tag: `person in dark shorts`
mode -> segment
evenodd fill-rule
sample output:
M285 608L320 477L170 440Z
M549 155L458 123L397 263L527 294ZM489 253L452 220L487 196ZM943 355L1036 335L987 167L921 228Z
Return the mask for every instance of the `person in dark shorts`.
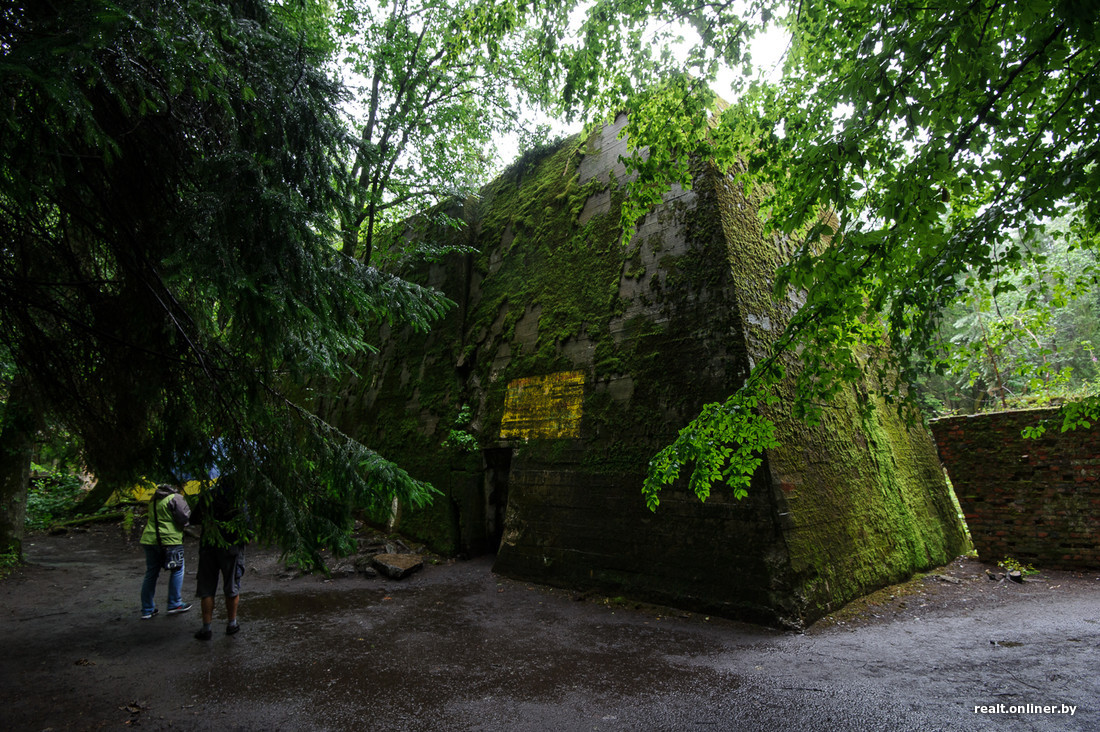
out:
M194 634L196 639L207 640L212 638L212 621L219 578L221 579L227 617L226 634L231 636L239 632L240 626L237 620L241 580L245 570L245 548L250 538L251 526L246 505L239 495L233 475L223 475L213 487L200 496L192 515L192 524L201 523L202 529L199 553L196 596L201 600L202 628Z

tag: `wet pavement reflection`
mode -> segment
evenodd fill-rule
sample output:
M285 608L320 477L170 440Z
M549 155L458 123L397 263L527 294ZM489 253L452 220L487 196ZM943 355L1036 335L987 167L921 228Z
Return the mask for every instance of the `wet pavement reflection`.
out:
M195 641L198 613L139 622L131 612L142 562L136 554L115 566L95 551L54 549L39 546L39 567L6 587L0 622L5 639L0 669L0 729L84 729L140 725L142 729L243 730L1087 730L1100 729L1100 675L1096 674L1100 635L1100 604L1092 586L996 588L998 592L1030 592L1010 602L965 602L917 617L912 608L894 618L852 628L837 624L795 634L699 615L530 585L491 574L492 557L430 566L406 580L295 578L255 570L245 577L240 616L244 630L231 638L222 633L220 601L212 641ZM1075 704L1075 715L975 713L977 705ZM975 599L989 589L973 580Z

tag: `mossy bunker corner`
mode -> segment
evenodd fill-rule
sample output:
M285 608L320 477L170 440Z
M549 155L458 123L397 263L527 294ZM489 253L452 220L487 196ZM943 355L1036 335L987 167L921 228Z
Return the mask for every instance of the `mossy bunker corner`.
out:
M967 542L929 434L905 425L890 408L862 409L872 390L854 389L839 398L816 428L793 419L782 403L765 411L776 423L780 447L767 452L743 501L719 488L704 504L679 485L665 490L657 513L647 511L640 491L648 462L703 406L735 391L790 317L791 304L772 299L772 284L781 246L764 238L753 202L713 166L700 164L692 190L673 189L623 246L619 218L623 117L586 139L575 138L523 158L458 212L468 223L458 234L470 251L401 274L444 291L458 305L427 334L381 329L378 353L356 369L363 377L330 386L318 406L336 425L443 492L428 509L401 507L389 518L403 531L450 555L497 552L495 571L524 580L588 589L778 626L800 628L869 592L955 558Z

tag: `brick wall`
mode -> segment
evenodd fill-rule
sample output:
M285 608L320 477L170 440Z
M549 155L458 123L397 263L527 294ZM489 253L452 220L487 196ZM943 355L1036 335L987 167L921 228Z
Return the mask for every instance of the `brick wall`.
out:
M1057 417L1057 409L1013 411L933 420L932 427L941 459L948 472L970 528L974 546L983 561L996 562L1007 556L1042 569L1092 569L1100 567L1100 428L1062 433L1056 421L1040 439L1025 439L1020 435L1024 427Z

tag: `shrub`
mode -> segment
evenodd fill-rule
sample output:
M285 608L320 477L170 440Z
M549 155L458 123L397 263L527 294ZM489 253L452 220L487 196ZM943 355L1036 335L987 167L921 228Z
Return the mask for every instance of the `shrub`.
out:
M0 579L6 578L20 563L19 557L16 550L12 549L5 553L0 553Z
M49 471L38 465L33 465L33 472L28 492L25 526L28 530L42 530L48 528L72 509L83 495L81 478L75 475Z

